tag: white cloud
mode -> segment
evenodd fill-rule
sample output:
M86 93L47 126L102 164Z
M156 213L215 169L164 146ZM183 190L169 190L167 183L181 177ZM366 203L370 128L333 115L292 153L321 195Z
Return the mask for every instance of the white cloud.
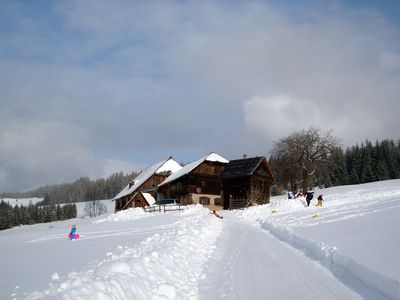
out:
M134 163L130 161L119 160L115 159L103 159L102 161L101 159L102 170L102 174L99 175L104 178L109 176L114 173L122 171L126 174L131 173L134 171L139 172L149 166L142 163Z
M0 141L0 155L1 167L6 174L5 182L2 183L13 191L24 190L48 183L60 183L65 181L74 179L81 175L90 174L97 171L95 161L91 152L88 148L86 143L87 137L85 130L71 123L52 121L17 121L1 122Z
M317 127L323 123L323 116L321 115L321 111L313 102L299 99L282 94L276 96L264 97L258 96L250 99L244 102L244 121L248 129L263 137L267 137L274 140L289 134L298 129L313 126Z
M0 174L1 191L20 186L21 180L32 186L85 175L97 178L122 169L130 172L137 164L127 161L130 157L149 165L170 154L180 161L188 161L215 149L229 154L232 159L243 153L264 154L274 141L298 129L313 126L330 129L348 146L368 138L398 138L400 104L398 100L400 92L399 60L400 54L399 28L377 13L370 10L355 10L342 5L309 5L289 6L260 2L173 1L121 2L99 1L70 1L49 9L49 16L38 20L36 15L15 5L15 17L9 19L10 26L15 26L15 31L1 31L5 56L0 56L0 139ZM56 18L60 26L50 26Z

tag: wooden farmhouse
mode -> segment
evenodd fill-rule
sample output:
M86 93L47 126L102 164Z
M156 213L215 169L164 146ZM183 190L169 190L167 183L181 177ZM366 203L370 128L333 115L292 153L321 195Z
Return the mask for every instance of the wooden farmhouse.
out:
M275 181L265 157L254 157L252 158L246 158L229 161L220 176L222 186L221 197L223 200L223 209L233 209L246 207L252 204L262 204L269 203L269 199L272 186Z
M171 156L169 158L154 165L144 170L135 178L119 193L112 199L115 201L115 212L132 207L144 207L155 203L157 195L157 186L172 174L182 168Z
M229 161L215 153L210 153L210 154L184 166L184 167L171 175L164 181L158 187L159 198L172 198L178 200L182 205L197 203L205 205L222 205L220 196L221 188L221 181L219 176L228 162Z

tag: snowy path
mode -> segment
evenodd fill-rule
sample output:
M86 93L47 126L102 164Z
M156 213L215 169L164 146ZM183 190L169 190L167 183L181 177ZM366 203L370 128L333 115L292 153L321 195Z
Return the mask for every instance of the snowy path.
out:
M363 298L347 287L322 266L309 258L302 253L277 239L267 232L243 222L238 221L236 217L226 213L224 219L225 225L216 249L206 271L206 278L199 284L200 299L248 299L248 294L254 299L361 299Z

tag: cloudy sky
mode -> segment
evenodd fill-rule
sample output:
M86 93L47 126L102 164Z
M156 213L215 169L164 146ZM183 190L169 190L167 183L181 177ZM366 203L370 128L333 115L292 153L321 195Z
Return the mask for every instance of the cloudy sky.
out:
M400 1L322 1L100 1L14 1L2 0L0 7L0 192L25 191L43 185L71 181L81 176L104 177L116 171L130 172L155 163L171 155L179 162L188 162L214 151L229 159L239 157L244 153L251 155L268 155L274 142L296 130L313 126L328 130L341 139L344 147L368 139L400 138Z

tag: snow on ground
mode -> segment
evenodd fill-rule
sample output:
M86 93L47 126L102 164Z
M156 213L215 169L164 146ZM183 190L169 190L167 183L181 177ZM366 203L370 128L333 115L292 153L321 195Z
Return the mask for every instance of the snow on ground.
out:
M111 200L97 200L99 201L103 204L104 204L107 209L108 214L109 213L113 213L115 209L115 202ZM87 202L77 202L75 204L77 208L77 217L81 217L81 218L85 217L85 213L84 209Z
M323 190L316 190L315 195L323 194L325 200L323 208L315 207L316 201L309 207L305 207L305 198L287 199L278 196L271 204L237 212L236 215L242 219L262 227L270 233L323 264L343 280L345 276L350 277L346 282L354 288L357 284L364 290L368 287L375 289L389 298L400 299L400 264L397 257L400 246L400 232L398 228L400 224L400 179L359 185L335 187Z
M273 197L270 204L237 211L220 211L225 219L218 219L200 205L188 207L185 211L145 213L140 209L132 209L91 219L86 218L20 227L0 232L0 299L267 299L400 299L400 265L396 256L400 247L399 219L400 207L400 179L382 182L317 190L315 196L323 193L325 201L323 208L312 205L306 208L304 199L287 199L283 197ZM73 223L82 237L76 241L69 241L66 236Z
M17 205L22 206L28 206L30 203L35 204L43 200L43 198L33 197L35 198L0 198L0 203L2 200L6 202L12 206L14 206L13 207ZM114 212L115 206L115 202L111 200L97 200L99 201L106 206L107 210L107 212L111 213ZM77 217L84 217L85 213L84 209L87 202L77 202L76 204L75 202L77 209Z
M28 206L30 203L35 204L43 200L43 198L34 197L32 198L0 198L0 202L3 201L14 207L15 206L17 205L22 206Z

